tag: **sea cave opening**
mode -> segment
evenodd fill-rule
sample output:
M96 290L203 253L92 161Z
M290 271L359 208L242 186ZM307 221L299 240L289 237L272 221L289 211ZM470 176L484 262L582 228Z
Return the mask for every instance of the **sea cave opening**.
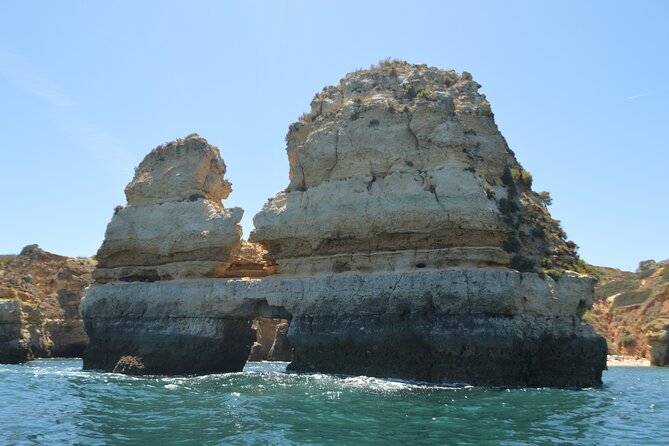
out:
M250 347L249 352L248 362L271 361L276 361L289 362L292 360L293 352L287 336L288 330L292 315L282 307L268 305L267 300L263 300L256 305L254 312L254 317L251 321L251 327L255 334L255 340Z

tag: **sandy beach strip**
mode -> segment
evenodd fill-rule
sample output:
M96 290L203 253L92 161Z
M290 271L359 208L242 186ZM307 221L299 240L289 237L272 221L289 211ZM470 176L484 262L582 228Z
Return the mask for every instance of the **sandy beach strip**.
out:
M635 367L641 367L650 366L650 362L649 359L643 358L638 358L629 356L609 355L607 357L607 366L610 367L622 366Z

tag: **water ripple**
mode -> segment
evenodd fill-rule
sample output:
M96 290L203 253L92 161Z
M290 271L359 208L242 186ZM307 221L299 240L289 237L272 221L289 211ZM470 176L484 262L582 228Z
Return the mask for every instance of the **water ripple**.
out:
M496 444L509 445L542 444L582 445L665 444L669 434L669 369L618 367L605 373L605 384L602 388L581 390L537 389L500 389L465 387L452 388L365 377L342 377L319 374L299 375L285 372L285 363L260 363L248 365L244 372L190 377L139 377L83 371L79 360L42 360L16 366L0 365L0 444L24 445L45 444L112 445L120 444L221 445L267 445Z

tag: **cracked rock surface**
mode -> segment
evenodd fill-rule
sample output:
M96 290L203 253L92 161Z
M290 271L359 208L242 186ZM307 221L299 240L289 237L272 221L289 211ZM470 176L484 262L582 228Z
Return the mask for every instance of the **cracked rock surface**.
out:
M531 176L523 170L496 126L490 105L469 74L389 60L378 67L348 74L337 86L328 87L314 97L310 110L291 126L286 139L290 170L290 182L287 188L272 198L254 218L255 229L250 238L266 247L282 273L299 273L388 270L404 268L409 262L429 267L460 266L523 265L524 272L558 267L573 269L575 256L566 246L557 222L551 219L539 195L531 191ZM361 264L351 254L374 256L373 262ZM417 250L428 250L429 254L416 254Z
M223 178L226 168L218 149L194 133L185 138L162 145L151 151L137 168L133 179L126 188L127 206L117 207L106 231L104 241L97 254L98 264L93 276L98 284L116 281L150 281L188 277L220 277L232 262L240 247L241 228L238 224L244 214L241 208L225 208L220 201L231 193L231 185Z

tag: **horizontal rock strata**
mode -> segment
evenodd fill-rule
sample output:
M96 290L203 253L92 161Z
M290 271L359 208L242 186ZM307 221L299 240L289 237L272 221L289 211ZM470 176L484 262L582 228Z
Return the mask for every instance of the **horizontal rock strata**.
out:
M188 277L220 277L230 265L240 248L241 229L238 224L244 214L240 208L225 209L220 200L227 198L232 186L223 178L226 168L218 149L196 134L185 138L154 149L137 168L133 180L126 188L127 207L117 207L105 234L105 239L97 254L98 266L93 276L98 283L117 281L149 281Z
M99 284L89 290L81 310L92 341L85 357L85 367L141 373L198 373L241 370L256 337L251 322L259 317L289 320L284 347L291 345L293 371L358 374L445 383L510 386L588 386L600 384L606 356L606 342L580 319L592 303L593 279L574 273L582 266L573 244L548 212L549 194L531 191L532 178L516 160L494 122L490 106L471 75L389 60L380 66L352 73L314 97L311 110L290 127L287 137L290 183L254 217L255 228L246 249L228 235L237 222L235 215L212 227L202 207L216 208L216 190L224 190L221 163L202 169L215 158L206 142L197 136L152 151L127 189L129 206L116 212L100 252ZM160 214L168 203L184 203L191 211ZM189 262L220 262L192 273ZM189 171L178 182L180 168Z
M479 385L514 385L585 386L598 383L606 359L597 353L606 347L602 338L580 322L579 315L589 304L586 295L593 282L569 274L556 282L531 273L520 273L506 269L491 268L471 270L459 269L421 272L351 273L312 277L269 277L262 279L216 279L182 280L148 283L116 283L90 288L82 307L87 330L93 340L85 360L85 367L112 371L121 357L129 355L141 357L147 373L187 373L234 370L243 366L255 337L250 321L258 316L290 319L289 338L294 351L290 370L356 374L449 383L462 382Z

